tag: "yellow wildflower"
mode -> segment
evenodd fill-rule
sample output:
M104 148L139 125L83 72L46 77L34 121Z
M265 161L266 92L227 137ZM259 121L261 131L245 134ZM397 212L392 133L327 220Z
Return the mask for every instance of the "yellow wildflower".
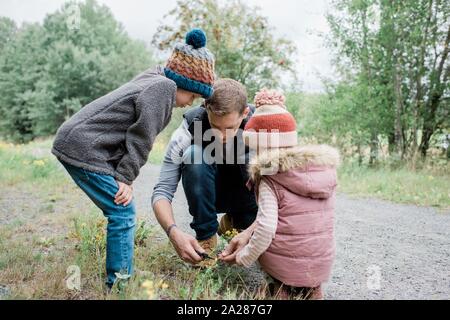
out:
M141 286L146 289L152 289L154 288L154 284L153 281L149 280L147 280L143 282Z
M141 286L142 287L145 289L145 293L146 293L148 299L150 300L154 298L155 296L155 289L154 282L150 280L147 280L143 282Z
M46 163L42 160L35 160L34 159L33 164L39 167L46 165L44 164Z
M229 241L237 235L239 234L239 231L237 229L233 228L232 230L227 230L224 235L224 238L228 241Z
M101 234L96 234L95 239L96 241L100 242L102 239L103 238Z

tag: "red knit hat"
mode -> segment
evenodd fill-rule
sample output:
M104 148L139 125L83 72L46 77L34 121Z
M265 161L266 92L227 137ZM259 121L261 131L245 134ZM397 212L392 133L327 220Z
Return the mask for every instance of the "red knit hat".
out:
M293 116L289 113L284 105L285 97L281 93L274 90L263 89L256 94L254 102L257 109L246 125L243 134L244 139L251 148L255 148L257 145L264 148L289 147L297 145L297 137L296 122Z

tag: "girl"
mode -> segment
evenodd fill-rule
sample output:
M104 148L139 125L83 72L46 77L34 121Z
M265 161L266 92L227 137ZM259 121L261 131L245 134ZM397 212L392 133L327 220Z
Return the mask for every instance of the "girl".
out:
M297 146L296 121L284 106L285 96L275 91L263 90L255 96L256 112L245 127L244 136L247 144L253 149L257 150L257 155L251 162L249 169L251 180L257 195L259 210L254 224L246 231L248 235L253 232L249 241L236 255L236 263L248 267L258 259L262 268L273 280L269 287L272 294L285 299L300 294L309 299L323 299L321 284L329 279L335 254L334 231L334 213L335 191L337 183L336 168L339 162L338 150L326 145L313 145Z

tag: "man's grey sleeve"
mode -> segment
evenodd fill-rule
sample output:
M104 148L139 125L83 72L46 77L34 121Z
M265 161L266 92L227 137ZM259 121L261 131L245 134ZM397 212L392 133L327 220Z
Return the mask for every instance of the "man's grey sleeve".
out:
M166 199L171 202L177 189L178 184L181 178L181 172L183 157L183 155L186 150L191 144L192 136L188 129L187 121L184 118L181 124L174 132L167 147L160 173L159 179L153 190L152 201L152 206L159 200Z

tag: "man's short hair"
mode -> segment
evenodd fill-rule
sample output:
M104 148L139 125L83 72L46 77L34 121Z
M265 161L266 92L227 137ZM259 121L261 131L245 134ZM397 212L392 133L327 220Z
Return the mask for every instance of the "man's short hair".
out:
M233 112L237 112L241 115L247 107L247 92L245 86L235 80L227 78L215 80L214 89L214 93L210 98L205 100L205 105L206 109L219 116L222 116Z

